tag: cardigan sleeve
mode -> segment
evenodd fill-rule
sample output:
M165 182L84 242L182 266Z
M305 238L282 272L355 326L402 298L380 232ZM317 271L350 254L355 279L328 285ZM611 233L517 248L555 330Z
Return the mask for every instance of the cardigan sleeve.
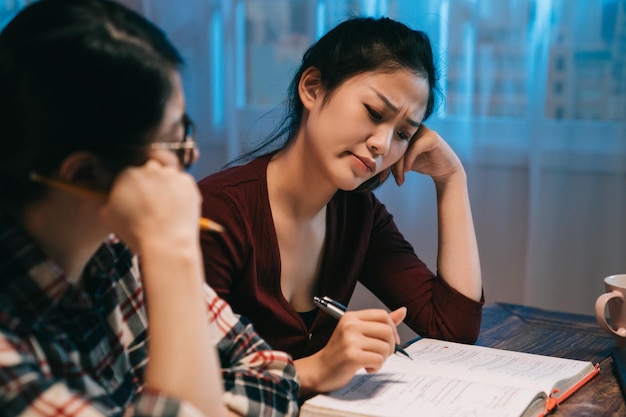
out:
M391 309L406 306L408 311L405 323L413 330L421 336L468 343L476 342L479 332L483 300L478 302L463 295L448 285L442 277L434 273L419 259L410 243L406 241L383 204L371 193L371 201L373 216L373 228L360 279L363 284Z
M246 227L248 221L241 216L237 204L226 191L212 185L201 182L199 186L202 194L202 214L221 225L224 229L223 233L201 232L201 245L206 281L217 294L229 303L231 291L241 273L249 264L246 253L247 242Z

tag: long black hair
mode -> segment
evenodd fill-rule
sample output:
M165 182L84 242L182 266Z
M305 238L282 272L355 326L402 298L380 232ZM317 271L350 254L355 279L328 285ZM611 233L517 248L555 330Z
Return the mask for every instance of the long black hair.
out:
M402 23L389 18L356 17L344 21L329 31L310 47L303 56L301 65L291 81L285 106L285 114L280 124L256 146L232 162L238 163L288 147L295 139L301 123L303 112L303 106L298 93L298 85L303 74L309 67L316 67L320 71L322 85L327 92L326 99L345 81L357 75L372 71L391 72L402 69L410 71L427 80L429 87L429 95L424 120L428 118L434 111L438 94L438 75L429 38L426 33L412 29ZM357 190L372 189L381 183L380 174L360 186Z
M138 163L145 155L127 150L145 143L158 126L172 91L171 73L183 64L181 56L161 30L138 14L115 2L106 0L39 0L23 9L0 33L0 196L0 208L19 210L23 205L41 198L43 186L29 181L29 173L35 171L42 175L52 175L66 157L74 152L87 151L97 155L113 176L125 167Z

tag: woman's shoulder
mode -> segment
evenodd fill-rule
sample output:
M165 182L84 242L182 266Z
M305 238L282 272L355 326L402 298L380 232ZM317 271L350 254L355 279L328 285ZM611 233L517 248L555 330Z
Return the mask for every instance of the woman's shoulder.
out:
M222 190L226 188L235 188L246 185L264 184L266 181L266 175L267 165L269 161L269 157L260 157L240 165L230 166L207 176L199 181L198 185L201 191L208 190Z
M208 176L197 183L202 197L202 211L204 215L219 223L228 222L234 218L241 223L245 223L243 219L252 218L260 212L264 213L268 205L266 171L269 158L260 157L245 164L230 167ZM228 224L222 224L225 228Z

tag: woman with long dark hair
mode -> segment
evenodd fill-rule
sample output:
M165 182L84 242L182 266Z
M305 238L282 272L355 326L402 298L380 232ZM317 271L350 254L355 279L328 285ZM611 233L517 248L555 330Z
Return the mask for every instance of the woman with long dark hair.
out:
M241 314L251 319L257 330L275 348L287 351L294 357L304 396L342 387L360 367L374 372L394 350L399 338L395 326L404 320L419 335L473 343L478 335L482 303L482 286L478 252L468 194L466 173L458 157L440 135L423 124L436 107L437 77L431 46L427 35L388 18L353 18L329 31L307 50L290 87L287 103L288 113L272 137L252 153L252 162L229 168L200 181L204 214L224 224L227 233L201 236L207 282ZM400 186L409 170L432 177L437 195L439 230L437 273L432 273L414 252L372 190L391 175ZM347 306L359 280L392 310L372 309L348 312L338 321L317 309L313 298L327 296Z

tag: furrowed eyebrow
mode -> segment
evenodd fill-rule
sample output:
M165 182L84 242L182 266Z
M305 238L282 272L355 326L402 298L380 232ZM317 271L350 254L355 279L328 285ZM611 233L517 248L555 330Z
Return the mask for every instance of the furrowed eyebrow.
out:
M385 104L390 109L395 112L399 112L398 111L397 107L392 104L384 95L375 89L371 88L375 93ZM413 120L407 117L406 121L408 124L414 127L419 128L422 124Z

